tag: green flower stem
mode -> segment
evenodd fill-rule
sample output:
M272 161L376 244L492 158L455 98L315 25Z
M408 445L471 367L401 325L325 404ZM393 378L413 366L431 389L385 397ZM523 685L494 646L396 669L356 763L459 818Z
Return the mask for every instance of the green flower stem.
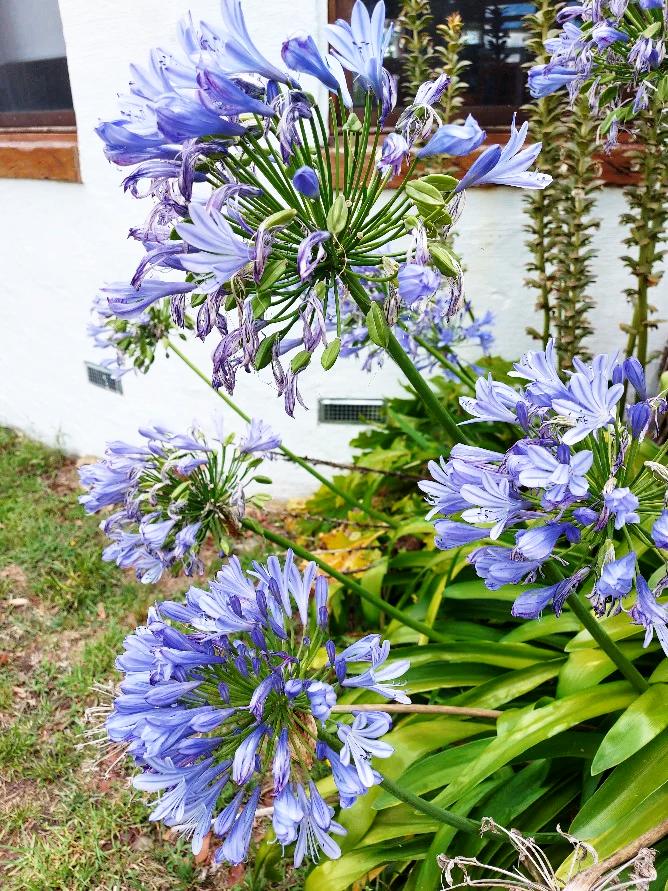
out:
M286 447L282 445L278 448L290 461L300 466L327 488L340 498L353 509L361 511L370 517L379 521L392 528L396 528L398 524L396 520L383 513L361 503L342 490L326 477L321 474L306 461ZM242 410L229 396L212 386L210 380L171 340L167 339L164 344L173 352L196 374L238 415L249 424L252 418Z
M621 651L597 620L591 613L590 609L576 593L567 600L567 604L596 642L617 667L622 675L626 678L639 693L643 693L649 689L649 684L626 656Z
M396 798L411 806L416 810L442 823L469 834L480 834L480 822L462 816L440 807L425 799L407 790L389 778L381 774L383 778L380 786Z
M308 550L281 535L266 528L256 521L246 517L240 524L245 528L286 550L290 549L297 555L307 560L315 562L325 573L338 581L352 592L358 595L384 613L432 640L436 642L444 643L448 642L447 636L436 631L431 627L407 614L366 589L351 577L339 571Z
M471 373L464 367L458 367L448 360L444 355L421 336L411 335L415 341L429 353L445 368L457 377L461 383L471 389L475 390L475 379Z
M462 442L469 443L468 437L456 423L448 411L440 402L431 388L408 357L393 333L389 331L388 343L386 349L388 353L399 367L415 390L427 410L437 422L450 436L454 443ZM370 303L368 296L356 277L350 273L344 273L343 279L357 305L365 314L369 311Z

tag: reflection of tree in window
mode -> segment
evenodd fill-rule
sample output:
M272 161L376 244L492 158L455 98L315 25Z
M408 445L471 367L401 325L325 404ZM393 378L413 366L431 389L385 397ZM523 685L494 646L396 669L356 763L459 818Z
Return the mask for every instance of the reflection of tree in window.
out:
M522 65L530 59L525 44L526 35L522 23L523 17L535 8L532 2L509 2L474 0L431 0L432 23L429 34L437 42L436 26L441 23L452 13L459 12L464 21L464 48L463 57L471 63L464 74L468 84L462 113L474 113L483 125L509 124L512 115L528 98L525 85L526 77ZM400 75L400 40L396 39L392 42L385 65L394 73ZM395 21L401 13L402 0L386 0L387 17ZM345 16L353 5L349 0L337 0L337 15ZM402 105L410 99L400 82L400 94ZM376 0L364 0L366 6L371 10Z

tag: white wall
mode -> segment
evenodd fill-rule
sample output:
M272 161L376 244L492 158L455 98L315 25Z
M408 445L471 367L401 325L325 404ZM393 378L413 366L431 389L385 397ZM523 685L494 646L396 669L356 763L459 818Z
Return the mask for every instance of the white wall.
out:
M101 453L107 438L132 438L139 424L155 419L182 428L195 419L207 420L223 404L175 358L159 360L147 376L126 375L122 397L89 385L83 361L98 359L85 334L91 297L102 282L129 277L140 256L137 245L126 238L128 228L142 222L146 208L120 191L121 173L106 162L93 129L99 119L115 113L114 96L126 87L128 62L141 60L153 44L170 45L176 21L188 6L196 17L216 18L216 0L60 0L79 135L83 184L0 180L0 422L18 427L48 442L59 438L66 449L83 454ZM526 254L522 229L522 195L514 189L471 191L460 223L458 245L468 266L467 291L480 311L491 307L496 314L498 351L512 359L530 344L524 329L533 322L533 296L523 285ZM367 376L353 359L326 375L315 366L302 376L308 412L298 409L295 421L287 418L267 379L239 375L236 400L250 412L259 414L284 434L285 443L298 452L345 461L354 427L317 424L317 400L321 397L376 397L400 391L401 384L390 365ZM624 343L617 321L626 316L623 269L618 260L622 238L615 225L623 204L620 190L606 188L599 207L605 223L598 235L596 349L615 349ZM247 19L260 47L276 58L282 37L298 27L320 36L326 17L326 0L245 0ZM274 467L275 494L288 497L309 492L313 480L302 471L283 464ZM187 350L207 370L213 339L202 346L193 340ZM668 311L668 279L653 296L665 316ZM238 429L236 417L224 407L230 429Z

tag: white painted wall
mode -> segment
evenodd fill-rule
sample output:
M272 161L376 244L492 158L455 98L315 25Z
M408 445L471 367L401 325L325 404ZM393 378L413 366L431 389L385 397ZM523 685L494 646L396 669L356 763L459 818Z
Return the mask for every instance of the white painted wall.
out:
M235 416L175 358L159 360L147 376L125 376L123 397L103 391L88 384L83 361L98 358L85 333L91 299L101 282L129 277L139 258L138 246L125 238L128 228L142 221L146 209L120 191L121 173L106 162L93 129L99 119L114 114L114 96L126 87L128 62L142 59L153 44L170 45L176 21L188 6L196 17L215 18L218 0L60 0L79 135L83 184L0 180L0 423L12 425L49 442L58 440L69 450L83 454L101 453L107 438L132 438L138 425L153 419L181 428L197 418L205 422L222 407L230 429L239 429ZM523 246L522 195L514 189L471 191L459 227L458 245L468 266L467 291L480 311L491 307L497 315L498 352L512 359L530 344L524 328L533 322L533 296L523 285L526 252ZM241 374L235 397L249 412L259 414L283 434L285 443L298 452L345 461L354 427L317 424L317 400L321 397L376 397L400 391L401 384L390 365L367 376L353 359L326 375L315 366L303 376L303 395L311 411L299 410L295 421L285 416L268 380ZM609 187L602 195L599 212L605 221L595 240L600 253L596 263L596 349L615 349L624 343L616 324L625 316L623 268L617 259L623 247L616 222L624 204L620 191ZM326 0L246 0L245 7L252 32L263 50L277 57L282 37L298 27L320 36L326 17ZM282 464L274 466L275 494L288 497L312 490L312 479L298 469ZM213 340L203 346L193 340L189 353L207 370ZM668 313L668 278L653 296L665 317Z

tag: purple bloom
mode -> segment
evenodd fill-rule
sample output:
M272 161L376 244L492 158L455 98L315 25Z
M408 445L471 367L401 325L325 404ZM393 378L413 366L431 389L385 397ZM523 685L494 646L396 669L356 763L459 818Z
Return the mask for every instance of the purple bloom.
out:
M594 374L593 379L581 372L576 372L571 377L569 384L570 397L553 399L552 407L555 411L566 418L573 426L564 434L563 441L568 445L572 445L582 440L590 433L608 425L614 421L614 409L623 393L623 384L608 385L608 377L606 373Z
M508 584L515 584L532 580L541 564L540 560L527 560L523 558L513 550L496 546L484 546L472 552L467 559L474 567L478 576L483 579L487 588L491 590L497 590Z
M301 166L295 173L292 180L294 186L299 192L307 197L312 198L318 197L320 190L320 184L317 174L313 168L306 166Z
M340 91L343 97L344 104L349 108L353 105L343 69L339 60L330 54L323 57L311 35L300 33L290 38L283 43L282 50L282 59L288 67L295 71L313 76L329 90L335 93Z
M527 445L525 459L521 466L518 479L520 484L532 488L545 488L544 501L548 504L559 504L569 497L582 498L586 496L589 490L589 484L585 476L593 462L593 453L587 449L574 454L567 446L559 446L556 456L546 448L536 445Z
M292 90L287 94L280 94L276 101L276 105L280 108L280 115L278 127L278 132L282 158L285 164L289 163L296 147L301 146L302 142L300 135L300 121L304 119L311 119L313 115L311 103L304 91Z
M404 163L409 156L410 152L409 144L401 134L392 132L384 139L379 160L377 166L381 176L385 176L391 173L394 177L400 175Z
M605 21L601 21L594 26L591 32L591 37L599 51L605 50L616 42L625 43L630 39L626 33L616 28L609 22Z
M441 73L433 80L427 81L420 85L413 100L412 107L430 107L439 102L451 81L450 76L445 73Z
M510 376L524 378L530 381L526 389L527 395L536 405L550 407L553 398L560 396L569 396L568 387L562 381L559 374L556 349L554 341L551 337L544 351L527 351L519 362L514 364L513 371L508 372Z
M639 503L638 499L627 486L623 488L616 488L604 495L604 502L606 507L610 514L615 516L615 529L619 530L628 523L639 523L640 519L637 510Z
M404 675L409 667L409 662L405 660L398 660L381 668L387 657L387 653L383 652L373 660L372 667L360 675L348 678L341 684L345 687L360 688L368 690L391 700L406 704L410 703L410 699L399 686L390 682Z
M398 276L399 293L403 300L410 306L422 299L432 297L440 286L442 277L438 271L430 267L417 263L406 263L399 269Z
M589 572L589 568L582 568L571 577L549 587L528 590L524 592L513 602L512 615L516 617L528 619L537 619L551 601L556 616L560 616L564 604L569 595L576 589Z
M393 747L379 740L379 737L385 735L391 727L392 722L390 716L383 712L370 712L354 713L354 719L351 725L339 723L337 733L338 737L343 744L340 754L341 761L344 766L348 766L353 763L360 780L365 787L370 788L377 782L375 773L370 767L370 757L387 758L393 754Z
M511 521L524 512L530 505L519 496L507 477L483 471L478 484L466 484L461 486L460 492L463 499L474 507L469 507L462 512L462 520L471 523L494 523L493 527L486 532L491 539L496 539Z
M374 94L378 102L382 103L386 86L383 67L383 59L392 35L392 26L384 29L385 15L385 5L383 1L377 2L370 17L362 0L356 0L353 10L350 23L339 19L332 25L326 26L326 33L335 54L345 68L354 73L366 89Z
M332 819L334 811L324 800L320 795L314 783L309 781L309 798L301 785L297 785L297 798L303 815L299 823L294 859L294 867L299 867L308 852L312 859L318 859L318 849L322 850L329 858L336 859L341 854L339 846L328 836L329 831L340 835L345 834L345 830Z
M253 250L249 244L235 235L227 221L218 210L212 208L208 211L200 204L193 202L189 205L190 224L186 222L175 225L176 231L186 243L195 248L196 252L184 253L180 258L180 263L183 268L195 273L213 277L216 284L221 285L227 282L253 260Z
M578 76L576 71L567 66L551 63L533 66L529 72L528 79L529 89L532 97L538 99L547 96L572 83Z
M315 681L310 683L306 691L309 701L311 711L314 717L324 723L329 718L332 707L336 704L337 698L335 691L331 685L319 681Z
M529 561L544 561L552 552L558 539L563 535L567 535L572 528L570 524L562 523L548 523L541 526L537 526L518 532L516 536L516 542L513 554Z
M259 786L253 790L250 797L227 834L222 846L217 851L215 857L217 862L224 861L233 864L239 864L245 860L248 852L256 809L260 798L261 790Z
M634 357L629 357L624 360L623 365L623 372L625 377L631 384L635 390L640 400L647 400L647 394L646 382L644 370L640 362Z
M317 267L326 257L326 250L322 247L323 243L331 238L331 234L326 231L320 230L312 233L302 240L298 248L297 257L298 270L301 279L306 280L311 276Z
M272 81L291 83L287 75L268 61L254 45L246 25L240 0L222 0L221 5L222 19L227 32L216 33L215 54L215 63L223 74L237 74L244 73L257 74Z
M270 452L280 447L281 441L281 437L272 430L265 422L258 418L252 418L244 439L240 443L240 452L244 454L249 454L259 452Z
M668 549L668 510L663 510L660 515L654 523L652 529L652 538L657 548Z
M610 602L612 611L618 612L620 608L620 602L631 590L635 574L636 562L636 553L632 551L620 559L610 561L604 564L598 581L590 597L597 615L604 615L606 603Z
M106 297L110 311L119 318L126 319L133 319L138 317L155 302L169 296L188 293L196 287L194 283L180 282L167 282L155 279L144 279L136 289L132 284L120 282L110 284L100 289L101 293Z
M454 192L458 193L472 186L487 184L495 184L542 190L552 182L552 177L546 174L530 171L529 167L534 163L542 147L540 142L522 150L528 131L528 125L526 121L518 131L513 118L510 140L502 150L498 144L490 147L477 158L457 186Z
M642 440L645 436L648 429L652 414L651 408L648 402L643 401L635 403L627 408L627 415L633 439Z
M630 609L629 614L634 624L643 626L645 630L644 647L649 646L655 633L666 656L668 656L668 610L664 604L659 604L655 594L650 590L649 586L642 575L638 574L636 578L636 586L637 598L634 606Z
M522 398L518 392L508 385L493 380L490 374L487 379L480 377L476 380L475 397L459 397L460 404L468 413L474 416L472 420L462 422L467 424L479 421L500 421L518 424L517 405L522 402Z
M322 746L321 757L329 760L335 785L339 795L339 801L342 808L351 807L359 797L365 794L369 788L361 782L359 775L354 765L344 765L337 753L328 746ZM382 779L381 775L372 768L370 768L375 784L381 783Z
M190 139L212 135L223 137L232 137L242 135L245 131L245 127L239 123L225 119L196 100L181 94L171 93L157 100L154 107L158 128L167 140L177 143Z
M439 520L434 524L436 533L435 543L437 548L444 550L465 546L483 538L489 537L490 533L489 529L481 529L466 523L457 522L449 520Z
M649 37L641 36L636 40L628 56L628 61L633 64L638 73L647 72L661 64L665 55L665 48L662 42L656 42Z
M487 134L479 126L475 119L469 114L464 124L448 124L440 126L426 145L418 151L418 157L425 157L442 154L453 156L461 156L468 155L482 144Z

